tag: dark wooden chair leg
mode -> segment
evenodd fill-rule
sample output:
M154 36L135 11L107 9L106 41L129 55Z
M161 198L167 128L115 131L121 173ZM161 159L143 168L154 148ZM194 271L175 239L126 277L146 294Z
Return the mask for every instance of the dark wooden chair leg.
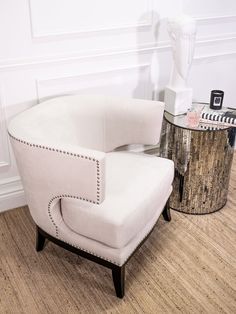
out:
M115 288L117 297L122 298L124 297L125 291L125 265L121 266L123 267L116 266L112 269L112 273L113 281Z
M38 252L42 250L43 250L45 242L45 238L46 239L40 232L38 226L36 226L36 251Z
M167 201L167 202L162 213L164 220L169 222L170 220L171 222L171 216L170 212L169 201Z

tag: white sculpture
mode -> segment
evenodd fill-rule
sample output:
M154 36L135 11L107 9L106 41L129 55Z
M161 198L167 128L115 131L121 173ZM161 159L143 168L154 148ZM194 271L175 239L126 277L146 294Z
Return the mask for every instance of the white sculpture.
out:
M194 51L196 32L196 23L194 19L186 15L182 15L174 18L169 18L167 23L168 27L168 31L171 39L174 63L174 65L169 85L165 88L165 101L166 105L165 110L172 114L175 115L186 113L191 106L192 102L192 89L187 87L187 79L190 68L192 63Z

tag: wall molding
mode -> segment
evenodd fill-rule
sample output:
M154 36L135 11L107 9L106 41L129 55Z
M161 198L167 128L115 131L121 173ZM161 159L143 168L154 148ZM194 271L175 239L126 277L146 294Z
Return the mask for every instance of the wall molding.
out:
M68 79L74 78L99 74L103 74L121 71L123 71L140 68L149 67L152 65L149 63L141 63L143 64L134 65L126 67L113 68L105 70L97 71L93 71L80 74L76 75L62 76L57 76L45 79L40 79L35 81L44 82L51 81L55 80Z
M197 40L196 45L197 46L206 45L210 44L221 43L229 41L233 41L236 40L236 33L230 33L232 34L227 34L223 36L221 35L213 37L202 37Z
M108 75L114 73L126 71L130 71L134 70L143 69L147 68L149 72L148 76L150 77L150 75L151 63L141 63L143 64L134 65L126 67L112 68L106 70L96 71L92 71L76 75L64 76L58 76L49 78L41 79L35 79L36 85L37 102L38 104L43 97L40 96L40 84L43 85L52 83L54 80L56 86L57 82L59 82L63 80L73 80L80 79L86 77L90 77L88 76L94 77L102 75ZM79 86L76 90L73 89L69 90L69 94L80 90ZM150 83L148 79L147 81L147 85ZM68 95L68 90L67 93ZM147 95L147 90L146 93Z
M16 176L16 177L7 178L0 181L0 212L1 212L18 207L26 205L26 201L25 199L24 192L20 178L20 177Z
M76 53L69 55L67 54L58 56L58 55L51 56L45 57L39 57L23 59L1 60L0 64L0 71L15 70L22 67L25 68L31 68L40 66L45 65L52 65L64 63L84 61L84 60L89 59L104 58L123 55L128 55L146 53L154 51L164 51L170 49L170 45L168 41L163 41L157 45L153 43L141 46L142 47L133 47L125 49L117 50L106 50L108 51L100 50L90 51L86 53L80 54L81 53Z
M61 39L67 39L73 37L77 37L83 35L93 34L106 32L112 32L116 31L120 32L124 30L131 29L137 29L147 27L151 27L153 24L153 15L154 11L153 2L155 0L147 0L147 12L151 12L149 19L140 23L133 24L129 25L117 26L113 26L105 28L100 28L90 29L78 31L65 32L53 33L49 33L42 35L36 35L34 30L33 23L32 9L31 4L32 0L28 0L29 4L30 25L31 29L32 39L35 40L52 40L50 41ZM193 16L198 23L202 24L223 23L232 21L236 21L236 15L221 15L213 16L210 15L206 16Z
M23 59L2 60L0 63L0 71L18 70L18 68L31 68L50 65L61 64L84 61L84 60L89 59L112 57L123 55L142 54L150 53L155 52L165 52L171 50L170 41L162 41L157 44L155 43L151 43L135 48L126 49L111 51L91 51L86 54L75 53L71 55L59 55L44 57L39 57ZM199 38L196 43L196 47L201 46L218 43L220 44L223 42L232 41L236 41L236 32L231 34L226 34L226 36L220 36L203 38ZM212 54L213 58L216 54ZM236 52L232 52L228 54L235 53ZM226 55L224 52L222 55Z
M10 165L10 155L8 143L8 138L6 122L5 107L5 99L3 91L3 87L4 86L0 85L0 148L1 146L0 155L0 169L2 168L9 167Z
M61 39L67 39L73 37L78 37L82 35L87 35L99 33L115 32L120 32L124 31L128 29L133 29L135 30L141 28L151 27L153 24L153 1L155 0L147 0L147 5L146 12L150 12L148 19L133 24L129 24L121 25L119 23L116 25L112 25L108 27L104 27L90 28L78 30L69 31L54 33L50 33L50 32L43 34L38 34L35 32L34 25L33 17L32 0L28 0L29 6L30 25L31 29L31 35L33 40L42 40L46 41L49 40L51 41Z
M233 52L225 53L213 54L205 55L194 57L194 62L199 62L207 60L210 61L214 61L216 59L222 58L226 58L235 57L236 55L236 51L231 51Z
M214 23L219 23L232 21L236 21L236 15L221 15L217 16L193 16L197 21L197 22L201 23L205 23L209 24Z

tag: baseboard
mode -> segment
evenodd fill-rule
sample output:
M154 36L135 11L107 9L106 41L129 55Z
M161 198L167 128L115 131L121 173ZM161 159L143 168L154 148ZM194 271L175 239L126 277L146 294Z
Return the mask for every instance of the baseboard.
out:
M4 211L19 207L26 205L26 202L23 188L21 182L20 178L17 176L18 177L13 177L1 180L0 183L0 212L4 212Z

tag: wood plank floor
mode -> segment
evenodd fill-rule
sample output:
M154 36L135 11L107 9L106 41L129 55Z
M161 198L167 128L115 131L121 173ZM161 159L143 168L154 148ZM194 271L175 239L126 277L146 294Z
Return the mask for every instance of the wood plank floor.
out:
M236 313L236 158L234 158L228 201L226 206L220 211L209 215L199 216L186 215L172 211L172 222L167 224L161 217L149 239L130 261L127 266L126 283L126 297L122 300L115 297L111 276L111 272L107 269L67 252L49 242L43 252L36 253L34 247L35 227L26 207L13 210L0 215L0 313L128 313L208 313L212 314L221 313Z

